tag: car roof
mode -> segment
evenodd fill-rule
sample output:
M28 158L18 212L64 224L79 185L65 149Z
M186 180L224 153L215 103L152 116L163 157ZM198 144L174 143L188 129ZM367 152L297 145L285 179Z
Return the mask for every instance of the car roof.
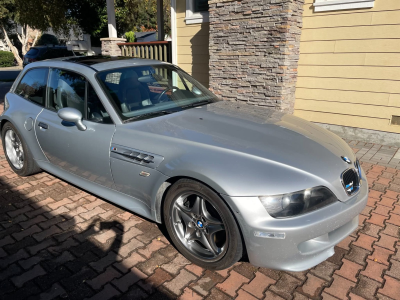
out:
M59 61L65 62L82 65L89 67L94 70L99 71L114 69L132 66L158 65L159 64L170 64L156 60L127 57L118 56L120 57L104 56L98 55L100 56L78 56L62 57L51 59L45 60L45 62L53 62Z

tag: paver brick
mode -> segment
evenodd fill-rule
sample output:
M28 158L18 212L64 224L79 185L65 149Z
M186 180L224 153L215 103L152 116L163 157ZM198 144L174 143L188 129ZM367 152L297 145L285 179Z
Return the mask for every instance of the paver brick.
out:
M12 234L12 235L17 241L21 240L26 237L29 236L30 236L36 233L41 232L41 229L36 225L33 226L25 230L23 230L17 233Z
M391 198L386 197L382 197L382 198L378 203L381 205L386 206L392 208L393 208L393 204L397 201Z
M178 274L180 270L190 263L183 255L179 254L178 254L175 259L170 262L170 263L162 265L162 268L168 272L172 274Z
M58 284L56 282L51 288L51 289L45 292L40 294L39 299L42 300L51 300L63 295L66 293L64 289Z
M19 288L23 286L26 282L31 280L39 276L46 274L46 271L39 265L34 266L31 270L27 271L21 275L11 278L12 282Z
M383 271L387 268L387 266L371 260L367 260L367 266L365 270L361 271L360 275L361 274L367 277L375 280L379 282L383 282L382 275Z
M118 254L122 256L123 257L127 257L131 252L140 247L144 246L144 244L136 239L134 238L133 238L126 244L120 248Z
M400 216L395 214L390 214L390 217L388 221L387 219L387 223L390 223L396 226L400 226Z
M32 235L36 240L40 242L49 237L55 234L60 233L63 231L58 227L55 225L54 225L49 228L45 230L43 230L38 233L36 233Z
M114 287L109 284L107 284L102 291L90 298L90 300L107 300L115 297L121 294L118 292Z
M142 249L139 249L138 252L147 258L150 258L154 252L158 251L158 250L167 246L168 245L166 245L160 241L156 240L153 240L152 242Z
M183 294L177 299L182 300L199 300L203 299L202 297L195 292L189 288L185 288ZM244 298L242 299L247 299L252 300L249 298ZM239 299L238 297L237 299Z
M382 233L381 235L380 233L380 239L374 244L376 245L387 249L393 251L395 250L394 246L395 244L398 240L399 239Z
M362 268L363 270L363 266L353 262L346 259L343 259L343 264L339 270L335 271L335 274L339 275L345 278L354 282L357 282L357 278L356 277L358 273Z
M385 221L388 217L384 215L373 213L371 213L371 217L365 221L376 225L383 227L386 225L384 223Z
M377 241L377 239L367 235L360 233L358 239L352 243L355 245L370 251L372 251L372 246L375 241Z
M391 264L390 268L385 274L392 277L398 279L396 280L400 280L400 262L395 260L391 260Z
M268 277L260 272L257 272L254 279L247 284L243 284L242 289L246 291L256 297L261 298L263 297L263 293L270 285L275 283L277 281L273 279Z
M73 202L70 199L66 198L65 199L55 202L47 204L47 205L50 209L54 210L60 207L70 203Z
M147 275L145 274L135 267L134 266L129 273L123 276L118 279L114 279L112 282L120 291L125 292L129 289L128 288L140 280L147 278Z
M389 264L389 256L395 253L392 251L378 246L374 246L374 250L372 254L368 257L368 259L379 263L388 266Z
M145 261L145 258L137 253L135 252L133 252L130 256L124 259L119 262L115 263L114 266L123 273L125 273L134 266L139 263Z
M180 273L174 278L170 281L163 284L166 288L176 295L182 294L181 293L185 286L186 286L192 281L196 279L196 276L189 272L184 269L182 269Z
M116 278L120 277L121 275L116 269L110 266L104 272L98 276L86 282L94 289L97 290L101 288L106 284Z
M398 300L400 299L400 292L399 294L400 288L400 281L397 280L389 276L384 276L385 282L385 283L382 289L378 289L380 290L378 292L393 299Z
M318 298L319 295L324 287L328 285L326 281L319 278L311 274L307 274L307 279L303 286L299 288L302 292L303 293L308 296L314 298Z
M352 290L353 293L366 299L370 300L375 299L375 296L378 289L382 284L378 282L363 275L359 275L359 281L357 285Z
M155 292L157 288L165 282L168 281L172 280L173 277L167 272L160 268L157 268L153 274L149 277L139 282L138 285L149 294L151 294Z
M330 287L325 289L324 291L329 294L340 299L347 299L347 294L351 287L354 287L356 284L353 282L337 275L333 275L333 281Z
M104 270L105 268L109 266L115 262L121 261L122 259L119 255L112 251L111 251L104 257L95 262L92 262L88 264L97 271L100 272Z

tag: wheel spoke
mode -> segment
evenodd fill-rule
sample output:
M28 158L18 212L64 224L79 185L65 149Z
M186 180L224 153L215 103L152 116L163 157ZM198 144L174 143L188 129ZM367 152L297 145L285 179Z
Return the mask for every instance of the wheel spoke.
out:
M202 233L200 240L200 241L209 251L215 255L217 255L219 251L219 250L212 238L209 234Z
M178 212L179 217L183 220L186 225L187 226L192 220L190 213L183 208L177 203L174 204L174 205Z
M196 235L196 230L193 225L193 227L186 226L186 231L184 236L187 241L190 242L195 240L198 239Z
M195 214L199 216L202 216L203 208L205 206L205 202L201 197L197 196L191 209L191 211Z
M208 234L211 236L217 232L225 230L225 229L222 223L218 224L209 224L207 227Z

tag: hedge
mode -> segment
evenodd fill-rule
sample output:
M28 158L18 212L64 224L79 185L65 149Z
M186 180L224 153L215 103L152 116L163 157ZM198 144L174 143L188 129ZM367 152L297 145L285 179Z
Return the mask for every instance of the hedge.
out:
M4 51L0 51L0 67L11 67L15 65L14 62L14 56L12 52Z

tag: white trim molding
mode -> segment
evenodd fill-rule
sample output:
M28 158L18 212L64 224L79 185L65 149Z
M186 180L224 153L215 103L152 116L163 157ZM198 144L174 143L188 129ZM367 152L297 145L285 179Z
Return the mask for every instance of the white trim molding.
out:
M337 10L346 10L350 9L369 8L373 8L375 0L315 0L314 4L313 4L315 13L316 12L330 11Z
M194 12L194 1L196 0L186 0L186 15L185 20L186 24L196 24L205 22L209 22L209 13L208 11L200 12Z
M171 27L172 53L172 63L176 65L178 64L178 61L177 56L178 58L177 51L177 33L176 14L176 0L171 0Z

